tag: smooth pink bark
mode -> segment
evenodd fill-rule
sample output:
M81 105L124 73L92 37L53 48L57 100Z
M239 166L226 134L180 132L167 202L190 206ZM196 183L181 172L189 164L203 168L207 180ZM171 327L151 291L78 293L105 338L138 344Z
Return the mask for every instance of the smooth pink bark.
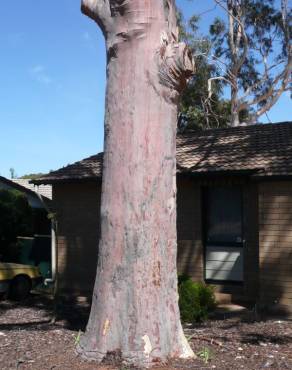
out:
M100 361L110 352L119 352L126 361L136 365L150 366L153 362L166 360L172 357L190 357L194 356L184 336L180 321L178 305L176 259L176 166L175 155L177 104L180 93L193 69L193 62L185 45L178 43L174 0L83 0L83 11L96 21L104 32L108 53L104 159L101 210L101 238L99 246L99 258L91 312L86 332L82 337L78 349L84 357Z

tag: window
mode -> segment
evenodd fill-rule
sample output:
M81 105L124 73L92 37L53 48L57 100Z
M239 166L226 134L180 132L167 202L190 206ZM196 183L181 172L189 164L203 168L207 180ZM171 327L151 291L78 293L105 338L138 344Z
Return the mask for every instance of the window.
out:
M242 216L242 194L241 187L237 186L227 187L211 187L206 189L204 209L205 213L205 280L218 283L227 282L243 283L243 258L244 254L243 249Z
M242 193L240 187L213 187L207 189L206 210L206 242L209 244L224 244L228 243L233 244L242 243Z

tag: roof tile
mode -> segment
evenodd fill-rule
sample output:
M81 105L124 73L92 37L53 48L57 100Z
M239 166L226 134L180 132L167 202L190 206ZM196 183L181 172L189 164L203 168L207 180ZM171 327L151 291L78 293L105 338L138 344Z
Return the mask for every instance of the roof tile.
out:
M244 171L257 171L257 175L262 176L292 176L292 122L284 122L275 124L261 124L231 128L217 129L202 131L188 131L177 136L177 170L181 173L189 172L198 174L209 173ZM79 180L95 179L102 176L102 163L103 153L100 153L65 167L41 177L33 182L47 184L57 182L63 182Z

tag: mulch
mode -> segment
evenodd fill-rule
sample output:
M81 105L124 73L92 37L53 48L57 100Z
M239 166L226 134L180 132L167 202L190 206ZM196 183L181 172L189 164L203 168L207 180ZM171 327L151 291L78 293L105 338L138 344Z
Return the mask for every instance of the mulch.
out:
M32 295L25 302L19 303L8 301L0 301L0 368L4 370L8 369L31 370L92 370L126 370L130 368L122 364L117 364L114 359L109 358L106 363L99 365L83 361L75 352L75 346L79 331L84 330L89 312L89 305L85 303L73 304L61 304L58 321L54 324L50 323L52 316L52 301L44 296ZM264 320L249 313L218 319L213 319L199 325L185 328L185 332L197 357L196 361L188 362L174 362L158 369L172 370L177 369L218 369L222 370L255 369L292 369L292 322L287 320L271 319Z

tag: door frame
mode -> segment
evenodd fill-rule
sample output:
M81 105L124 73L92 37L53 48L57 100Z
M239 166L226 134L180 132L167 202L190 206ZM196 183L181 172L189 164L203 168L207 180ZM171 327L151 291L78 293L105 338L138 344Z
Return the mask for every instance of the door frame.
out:
M214 184L205 185L201 187L202 201L202 209L201 213L202 221L202 231L203 253L203 278L205 282L209 284L224 285L236 285L243 286L245 279L245 252L246 248L245 231L245 225L246 221L245 218L244 195L244 186L241 184L235 184L218 183ZM208 192L210 188L229 188L239 188L241 195L240 199L241 201L241 237L242 241L240 243L232 242L216 242L212 243L214 247L218 246L235 247L242 248L242 254L243 262L242 260L243 276L242 281L232 280L228 279L224 280L212 279L206 279L206 255L208 244L207 240L208 216Z

